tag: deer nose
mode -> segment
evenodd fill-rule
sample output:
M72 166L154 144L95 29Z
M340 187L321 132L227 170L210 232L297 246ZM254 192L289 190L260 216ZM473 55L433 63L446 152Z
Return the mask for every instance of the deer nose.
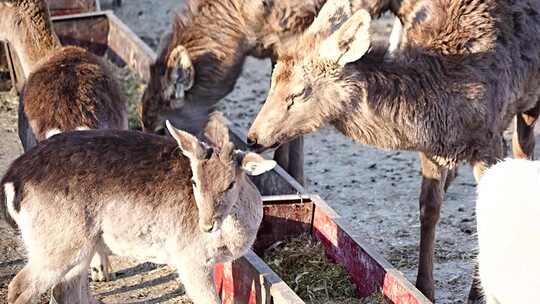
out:
M249 148L253 148L257 146L257 140L255 136L251 135L250 134L247 138L247 144Z

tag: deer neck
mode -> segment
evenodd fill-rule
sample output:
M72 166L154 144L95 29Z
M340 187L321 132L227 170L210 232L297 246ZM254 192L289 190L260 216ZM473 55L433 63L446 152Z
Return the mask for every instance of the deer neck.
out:
M350 94L348 104L344 108L349 110L343 112L333 123L341 132L359 142L385 149L413 150L427 152L434 149L433 146L441 134L442 126L447 125L448 121L440 122L435 120L447 119L450 103L443 106L437 101L446 89L437 81L437 77L428 68L405 66L393 63L363 64L359 63L350 68L355 70L345 83Z
M21 1L14 7L8 8L2 17L3 21L0 21L0 25L3 31L4 40L8 41L18 55L20 61L26 78L36 67L41 59L48 56L52 51L61 46L60 42L53 29L47 6L43 1L36 1L29 0L25 1Z

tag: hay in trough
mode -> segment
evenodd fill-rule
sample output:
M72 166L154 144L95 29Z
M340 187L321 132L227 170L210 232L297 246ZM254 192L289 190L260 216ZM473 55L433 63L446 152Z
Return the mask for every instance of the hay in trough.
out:
M111 68L119 83L121 91L125 94L127 100L128 106L129 129L141 130L140 113L140 108L143 94L146 86L143 80L128 67L119 67L110 62Z
M357 298L356 288L345 268L338 264L330 262L326 257L324 247L321 243L306 235L286 241L276 243L271 246L265 251L263 259L306 303L313 304L381 304L388 303L380 292L368 298L362 299Z

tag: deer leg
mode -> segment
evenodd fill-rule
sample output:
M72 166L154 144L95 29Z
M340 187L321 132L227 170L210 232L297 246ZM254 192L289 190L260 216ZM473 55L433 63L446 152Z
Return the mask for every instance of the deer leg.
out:
M420 207L420 218L421 226L420 249L418 274L416 284L417 288L427 296L430 300L434 301L434 294L435 290L433 274L433 265L435 241L435 234L436 226L439 220L444 191L443 187L446 179L447 170L441 167L429 159L426 155L421 153L422 179L422 185L419 203Z
M71 268L66 264L60 265L48 264L48 261L39 261L37 264L30 261L15 277L10 283L8 287L8 304L28 304L32 303L42 294L60 282L64 276ZM76 301L74 302L58 302L61 303L80 303L80 301Z
M482 303L483 295L483 291L481 285L480 278L478 261L475 259L474 264L475 262L473 273L473 278L467 301L468 304L478 304Z
M513 136L512 141L512 145L513 155L517 158L529 159L533 160L534 158L535 139L534 132L534 127L537 121L538 117L540 113L540 103L536 107L526 112L516 115L516 127Z
M276 151L274 155L274 159L278 164L301 184L304 185L304 171L303 140L303 136L288 143L281 145Z
M103 282L110 281L115 279L115 275L113 271L108 257L110 252L104 243L101 240L96 247L96 253L92 259L91 264L91 277L92 281L97 282Z
M93 304L101 303L91 296L89 291L88 270L88 263L81 263L68 272L62 281L53 288L52 295L53 299L59 304L68 303Z
M300 137L289 143L289 161L288 168L286 169L288 173L298 181L301 185L305 185L304 174L304 141L303 137Z
M24 112L24 105L22 100L19 101L18 116L18 132L21 143L23 146L23 150L26 151L37 145L37 141L33 132L32 128L31 128Z
M274 155L274 159L280 167L281 166L284 170L288 171L289 165L289 157L290 143L287 143L282 145L275 151Z
M179 277L184 286L186 293L195 304L221 304L221 300L217 294L214 284L213 275L213 270L211 266L206 266L205 263L201 263L195 259L189 258L191 259L182 259L181 263L176 268L183 270L179 272Z
M8 288L8 304L21 304L30 303L40 295L53 288L61 292L65 291L70 294L76 293L76 298L80 300L79 287L70 290L69 286L64 288L65 283L73 281L78 282L74 278L85 272L89 265L95 246L95 239L90 236L69 233L59 234L59 226L50 225L46 222L41 225L31 225L24 223L19 226L22 235L26 236L24 240L28 253L28 263L20 273L13 279ZM60 304L67 303L86 303L79 300L75 301L61 301ZM81 300L87 300L87 295ZM83 279L87 281L86 275Z
M448 171L444 186L444 192L447 192L448 189L454 180L457 178L458 174L458 166L457 166L450 170L448 170Z

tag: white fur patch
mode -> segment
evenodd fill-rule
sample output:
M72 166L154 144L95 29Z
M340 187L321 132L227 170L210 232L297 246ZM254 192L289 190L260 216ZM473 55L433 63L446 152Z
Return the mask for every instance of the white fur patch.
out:
M540 255L540 199L539 177L540 162L514 159L508 159L486 170L480 181L478 188L478 197L476 210L478 230L479 248L479 253L478 257L481 283L486 294L501 303L537 303L537 294L540 289L540 281L537 276L540 271L540 263L538 259Z
M387 55L388 58L392 58L395 54L398 49L401 42L402 32L403 34L403 26L399 18L395 17L394 23L393 26L389 40L389 44L388 48Z
M7 183L5 184L4 185L4 193L6 201L7 208L8 214L16 221L14 222L18 222L18 220L19 214L16 212L14 204L15 196L15 188L13 184L14 183Z
M62 131L58 129L51 129L46 132L46 137L47 139L55 135L62 133Z
M82 131L89 130L91 129L85 126L81 126L76 128L77 131Z

